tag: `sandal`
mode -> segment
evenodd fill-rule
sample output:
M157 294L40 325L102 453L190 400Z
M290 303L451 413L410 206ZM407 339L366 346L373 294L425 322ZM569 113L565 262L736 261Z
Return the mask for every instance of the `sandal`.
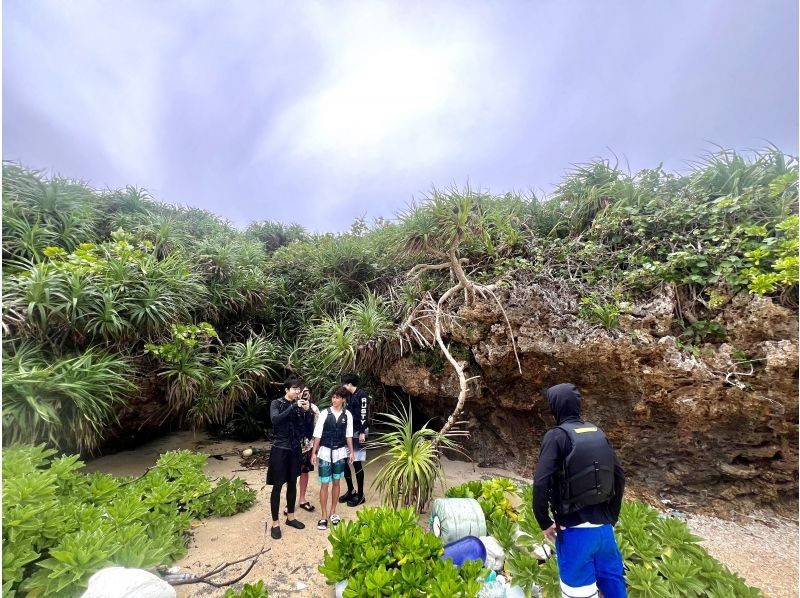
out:
M341 520L337 513L330 516L330 522L335 526L339 524Z
M309 512L313 512L315 510L315 506L313 505L308 501L301 503L298 505L300 508Z
M328 529L327 520L323 519L320 519L317 525L317 529L320 530L326 530Z

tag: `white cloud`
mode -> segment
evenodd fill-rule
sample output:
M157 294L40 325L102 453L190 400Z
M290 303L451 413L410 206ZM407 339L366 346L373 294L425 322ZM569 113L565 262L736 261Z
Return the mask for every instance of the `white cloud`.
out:
M291 167L313 164L329 181L408 171L428 172L455 158L474 157L491 151L495 132L507 124L518 103L517 80L497 54L477 15L453 11L415 13L395 5L363 3L344 11L339 3L334 10L323 4L306 14L311 21L323 54L327 57L326 74L318 86L277 116L275 122L266 129L256 162L281 160Z
M25 62L30 72L26 77L16 77L17 92L36 110L50 118L57 117L54 124L76 138L93 138L97 148L134 183L158 179L161 171L157 143L159 128L159 77L164 68L163 56L172 39L171 28L137 9L136 4L79 2L71 3L50 2L47 11L37 10L32 6L23 22L17 21L9 35L13 40L15 56L40 57ZM41 35L42 30L49 30L50 35Z

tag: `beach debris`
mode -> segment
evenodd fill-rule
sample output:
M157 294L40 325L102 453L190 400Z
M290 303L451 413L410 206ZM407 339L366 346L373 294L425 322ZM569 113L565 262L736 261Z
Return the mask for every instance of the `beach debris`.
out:
M167 582L150 572L140 569L120 567L108 567L98 571L90 577L87 590L82 594L82 598L176 598L176 590Z

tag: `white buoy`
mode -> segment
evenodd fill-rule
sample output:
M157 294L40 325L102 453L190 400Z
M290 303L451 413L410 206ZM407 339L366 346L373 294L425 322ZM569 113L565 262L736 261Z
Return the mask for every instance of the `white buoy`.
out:
M119 567L109 567L94 573L89 580L87 590L82 594L82 598L176 598L176 592L174 588L157 576L145 570Z
M253 453L253 450L249 448L248 449L244 449L242 452L242 456L246 458L251 457Z

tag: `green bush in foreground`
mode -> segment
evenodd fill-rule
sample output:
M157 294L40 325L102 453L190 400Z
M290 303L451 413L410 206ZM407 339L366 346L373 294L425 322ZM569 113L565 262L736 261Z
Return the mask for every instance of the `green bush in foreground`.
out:
M333 549L332 555L326 549L323 564L318 568L331 585L347 578L348 584L344 594L345 598L424 595L437 598L468 597L476 595L487 572L479 561L468 561L459 570L450 560L442 561L443 545L437 537L422 530L417 524L417 514L413 508L395 509L383 507L362 509L357 515L357 521L341 523L332 530L329 536Z
M18 445L3 450L2 471L3 475L2 590L4 597L13 597L18 593L30 596L73 596L80 592L95 571L110 565L145 568L172 562L186 553L186 534L192 519L213 515L229 515L247 509L254 503L256 494L239 479L222 480L215 488L202 471L208 456L185 451L174 451L161 455L155 467L139 478L117 478L103 473L81 474L83 463L75 456L54 457L55 451L40 446Z
M370 508L360 511L356 522L342 523L331 532L332 553L325 552L324 563L318 568L331 585L348 578L344 597L389 596L476 596L487 573L478 562L470 562L459 570L449 561L440 561L443 550L440 540L420 527L413 509ZM662 516L653 508L639 501L625 501L615 532L624 560L629 596L633 598L668 598L673 596L758 598L762 594L711 556L682 520ZM514 491L515 483L503 477L491 480L467 482L448 490L447 496L476 498L487 515L488 532L499 542L506 554L504 573L512 583L523 588L527 596L561 597L556 558L541 563L534 554L534 548L544 543L544 537L532 513L532 486L524 485L517 491L522 501L517 509L511 506L507 493Z

